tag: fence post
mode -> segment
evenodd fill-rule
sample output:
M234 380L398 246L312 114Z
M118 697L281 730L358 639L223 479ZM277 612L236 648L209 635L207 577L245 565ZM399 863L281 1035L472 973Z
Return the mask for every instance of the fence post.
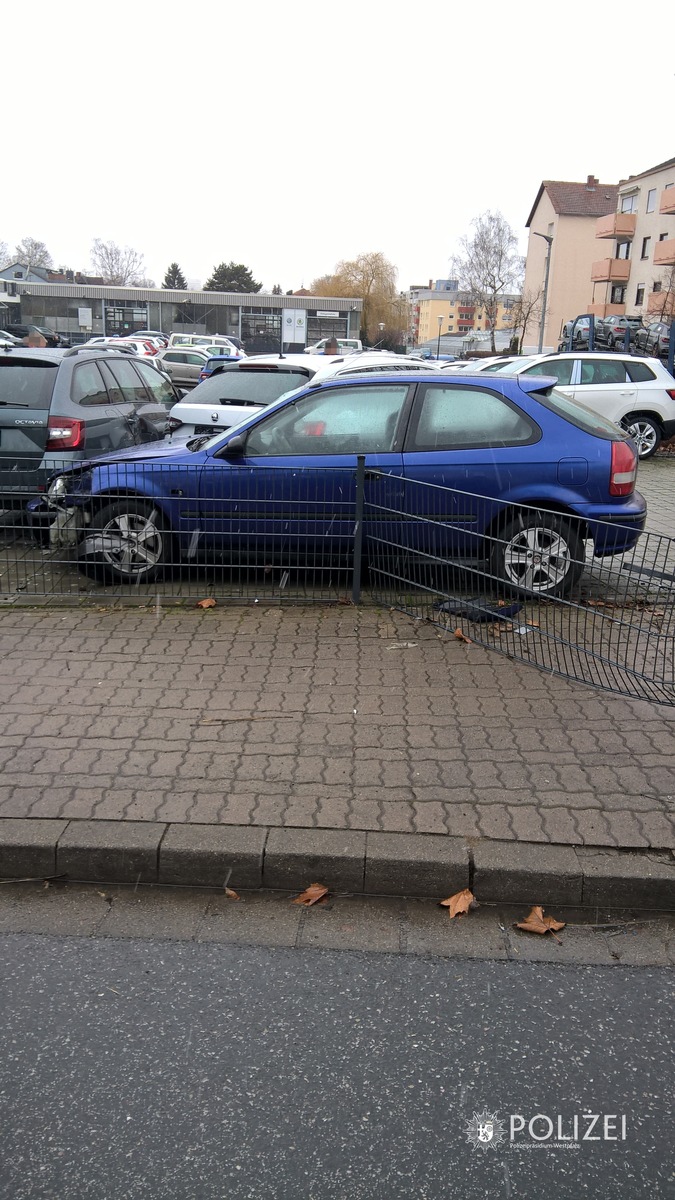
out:
M361 596L361 576L363 541L363 526L365 491L365 455L361 454L357 456L355 496L355 514L353 560L352 599L353 604L359 604Z

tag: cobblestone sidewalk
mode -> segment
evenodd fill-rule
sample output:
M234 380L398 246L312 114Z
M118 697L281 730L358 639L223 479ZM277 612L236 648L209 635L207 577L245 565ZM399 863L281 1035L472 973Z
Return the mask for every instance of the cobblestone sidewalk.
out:
M394 613L350 608L256 609L80 611L12 609L0 613L2 725L0 736L0 816L121 819L441 833L469 837L626 847L675 848L675 711L614 697L558 679Z

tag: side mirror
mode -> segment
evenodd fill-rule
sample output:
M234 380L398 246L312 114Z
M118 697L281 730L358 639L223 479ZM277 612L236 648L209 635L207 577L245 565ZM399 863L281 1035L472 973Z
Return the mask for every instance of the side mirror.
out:
M234 458L243 456L245 447L245 439L240 435L234 435L219 452L221 456Z

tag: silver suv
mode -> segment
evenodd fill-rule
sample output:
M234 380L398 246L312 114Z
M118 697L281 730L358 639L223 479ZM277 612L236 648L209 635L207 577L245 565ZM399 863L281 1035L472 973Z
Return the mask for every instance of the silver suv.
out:
M169 410L179 397L168 378L147 362L105 348L41 349L7 346L0 349L0 508L22 508L26 499L36 493L53 472L74 461L164 438Z

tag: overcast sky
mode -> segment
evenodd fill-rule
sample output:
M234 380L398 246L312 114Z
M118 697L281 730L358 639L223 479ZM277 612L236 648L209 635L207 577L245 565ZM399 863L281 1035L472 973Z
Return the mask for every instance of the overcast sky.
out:
M651 0L644 24L633 1L574 8L525 0L464 4L435 0L417 6L377 0L321 5L301 0L186 5L150 0L131 8L35 0L3 8L3 124L0 236L11 248L26 235L45 241L56 264L86 270L94 237L131 246L144 254L146 272L160 284L169 262L177 260L193 287L202 284L219 261L244 262L265 288L297 289L363 251L381 251L397 266L399 289L448 274L450 256L474 217L488 209L502 211L526 247L525 223L542 178L583 181L590 172L612 184L675 155L668 114L673 106L675 75L661 53L672 41L675 7L670 0Z

